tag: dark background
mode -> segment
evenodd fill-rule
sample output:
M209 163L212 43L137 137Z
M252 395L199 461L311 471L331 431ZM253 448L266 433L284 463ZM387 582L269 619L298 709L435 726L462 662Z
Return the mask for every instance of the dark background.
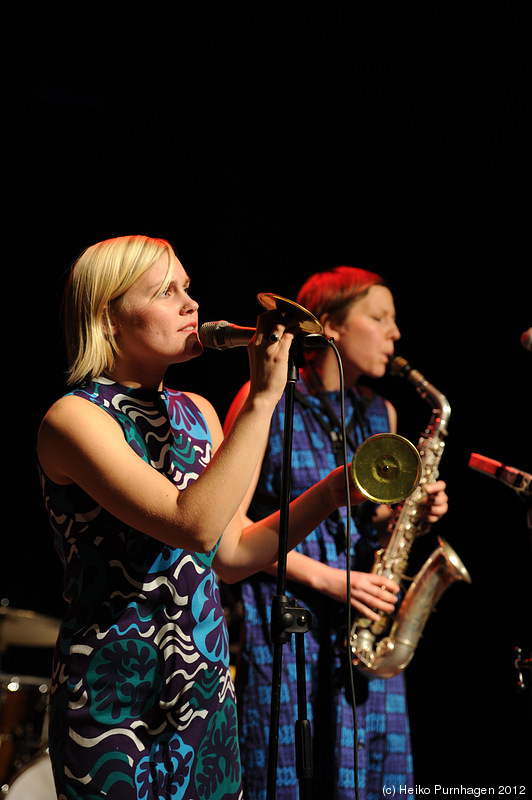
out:
M368 268L387 276L393 286L402 338L396 348L447 397L452 409L450 432L439 474L448 482L451 511L414 550L413 563L420 565L441 534L455 547L472 575L473 585L455 584L442 599L407 671L417 782L421 785L495 787L529 781L532 689L518 695L512 648L532 651L531 587L532 546L525 505L514 490L467 467L472 451L528 472L532 470L530 413L532 358L519 341L532 322L529 235L528 60L524 37L528 20L516 5L476 13L442 7L415 11L376 9L371 17L349 4L284 3L280 11L228 4L171 13L156 6L137 15L130 7L32 15L12 25L4 155L6 312L7 346L5 419L7 475L0 594L14 607L62 615L61 576L41 502L33 454L37 426L49 405L62 393L64 364L58 313L64 275L83 247L110 236L139 232L170 239L192 279L192 294L200 303L201 321L224 318L241 325L255 325L260 290L293 298L308 273L341 263ZM235 392L247 378L247 353L240 349L224 353L210 352L169 374L168 384L206 394L223 417ZM432 410L405 381L385 378L379 388L398 407L400 432L416 443ZM11 649L3 658L2 669L47 675L49 652Z

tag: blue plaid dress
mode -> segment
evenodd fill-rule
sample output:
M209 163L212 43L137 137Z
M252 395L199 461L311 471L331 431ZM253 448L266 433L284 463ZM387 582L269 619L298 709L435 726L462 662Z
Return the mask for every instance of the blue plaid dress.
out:
M355 725L353 711L346 693L346 659L340 646L345 640L345 607L302 585L288 582L286 594L312 613L313 628L305 635L307 714L311 724L313 744L314 796L318 800L354 800L354 770ZM236 679L245 800L263 800L266 796L273 649L270 643L270 622L272 598L276 593L276 580L262 573L242 583L243 615L242 645ZM355 693L357 700L357 756L360 800L382 799L383 786L413 786L411 747L403 675L389 679L367 678L355 673ZM294 421L291 496L295 497L330 473L337 466L329 433L330 421L319 400L301 380L297 383ZM283 647L283 662L276 793L277 800L297 800L299 792L295 766L294 723L297 716L295 637ZM269 444L249 516L260 519L279 507L284 427L284 397L274 413ZM296 548L299 552L345 571L346 565L345 534L345 508L327 519ZM346 426L360 442L371 435L390 430L385 400L364 390L364 398L357 391L346 395ZM351 561L353 569L370 571L378 541L370 519L374 508L370 502L353 508ZM340 419L339 393L326 393L338 419Z

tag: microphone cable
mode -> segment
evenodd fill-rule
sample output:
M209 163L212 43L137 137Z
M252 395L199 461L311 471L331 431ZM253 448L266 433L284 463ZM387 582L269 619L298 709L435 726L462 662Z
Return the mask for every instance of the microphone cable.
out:
M351 662L349 637L351 629L352 609L350 597L351 573L351 521L350 479L347 449L347 442L345 408L345 388L343 368L341 357L333 341L328 340L337 360L340 384L340 419L342 438L341 442L346 500L346 599L346 659L347 681L353 716L354 733L353 751L355 800L359 795L358 768L358 724L355 691L353 670Z

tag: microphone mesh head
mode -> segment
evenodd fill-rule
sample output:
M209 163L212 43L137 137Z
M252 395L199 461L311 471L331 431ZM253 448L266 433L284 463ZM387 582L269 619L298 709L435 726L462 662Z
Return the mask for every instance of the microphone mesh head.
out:
M207 347L216 349L220 349L220 346L216 339L216 332L221 328L228 326L228 322L224 320L209 322L204 323L200 326L199 335L200 342Z

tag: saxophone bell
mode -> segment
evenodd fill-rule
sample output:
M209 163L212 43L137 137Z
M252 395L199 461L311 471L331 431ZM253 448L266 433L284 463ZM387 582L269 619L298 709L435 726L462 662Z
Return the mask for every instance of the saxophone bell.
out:
M352 662L362 674L371 677L391 678L406 668L413 657L426 623L442 595L451 584L460 581L470 584L471 578L466 568L453 548L443 539L438 536L438 546L426 561L413 580L394 619L388 635L380 639L370 627L361 626L352 630L350 642Z

